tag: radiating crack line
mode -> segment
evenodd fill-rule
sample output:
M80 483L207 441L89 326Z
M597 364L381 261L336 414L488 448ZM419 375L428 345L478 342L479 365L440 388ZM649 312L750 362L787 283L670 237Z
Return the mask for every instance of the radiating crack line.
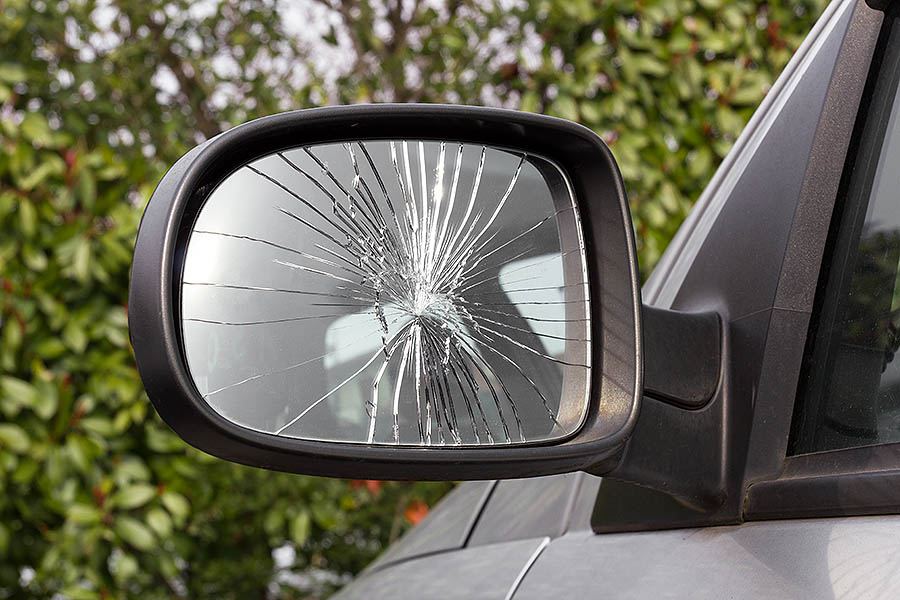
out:
M388 193L382 177L369 153L367 148L364 142L358 142L358 145L366 158L371 170L375 176L389 209L402 245L404 249L405 255L409 256L409 250L406 239L404 235L398 219L396 211Z
M328 352L316 357L305 360L287 367L254 375L239 381L222 387L206 393L203 397L206 399L220 392L237 387L246 383L274 375L284 373L325 358L334 354L346 350L359 342L353 342ZM378 332L373 332L363 337L364 338L370 337Z
M493 385L492 379L501 380L497 377L489 377L468 350L460 345L454 348L454 352L459 356L460 361L464 362L463 357L463 353L468 358L470 363L475 367L485 382L491 395L498 413L498 417L501 423L506 443L512 442L507 422L499 398ZM507 396L513 411L518 426L521 442L525 440L517 410L511 397Z
M432 201L434 204L434 216L431 221L428 239L428 263L425 270L430 271L433 267L436 248L437 225L439 221L440 212L443 201L444 194L443 190L444 168L444 163L446 155L446 143L441 141L435 176L434 187L432 193Z
M284 153L278 153L277 156L295 171L305 177L330 199L332 203L333 214L340 220L342 224L350 229L355 230L358 235L364 236L367 240L374 231L368 228L368 224L362 224L354 218L352 212L338 202L337 198L330 192L315 178L310 175L302 168L284 155ZM306 147L302 150L313 159L326 175L333 177L325 164L321 163ZM327 217L322 217L328 220Z
M339 294L282 288L274 288L270 287L229 284L209 282L199 282L183 281L181 285L200 286L227 289L267 292L286 293L300 295L319 296L341 298L364 301L369 299L365 297L356 297ZM322 304L309 304L313 306ZM363 307L369 305L359 305Z
M484 312L503 316L519 318L525 320L539 322L559 323L578 322L584 322L591 321L589 317L572 318L564 319L559 319L540 317L536 317L520 314L518 312L513 313L485 308L482 305L476 308L480 312ZM510 305L514 308L515 308L515 305Z
M479 387L467 366L465 360L457 347L451 345L452 362L458 366L468 384L471 391L490 445L494 443L493 433L492 432L482 405L478 398L478 391ZM510 438L508 428L502 411L502 407L497 404L499 418L504 432L505 439L509 444ZM490 381L485 379L486 383L490 389Z
M480 324L477 331L482 332L486 331L503 339L527 351L547 360L568 366L576 367L589 368L589 365L570 362L547 355L527 345L517 341L487 326Z
M473 314L473 318L486 321L492 324L522 332L530 335L565 341L584 342L590 341L588 339L580 338L573 338L542 333L518 327L490 319L481 315ZM572 365L575 366L587 366L585 365Z
M502 378L496 373L491 365L471 346L467 340L461 338L460 346L465 347L467 353L471 358L474 364L481 363L486 368L493 378L500 386L508 402L513 413L520 439L523 442L527 441L524 431L523 426L516 404L511 395Z
M399 344L400 340L398 337L388 350L386 343L384 349L385 358L373 382L372 398L371 403L371 412L369 413L370 421L367 438L367 443L373 444L376 425L378 402L378 389L381 380L391 361L394 352Z
M444 242L448 241L446 236L449 223L455 203L456 194L458 185L462 162L463 152L463 145L459 143L454 166L454 170L448 202L448 204L438 237L441 243L437 251L440 255L443 255L444 249ZM434 276L435 265L432 265L429 274L429 278Z
M272 241L245 235L240 235L222 232L203 230L194 230L191 234L203 234L221 236L228 238L239 239L263 244L301 256L360 276L366 275L353 265L348 266L340 265L326 259L312 255L294 248L278 244Z
M478 240L481 238L494 222L506 203L514 188L526 159L524 154L520 160L513 175L509 184L500 201L494 210L487 222L479 233L475 236L471 242L468 242L467 247L473 249ZM467 249L466 254L470 254Z
M399 445L399 400L403 382L405 378L410 346L413 338L408 335L405 340L404 346L398 371L398 375L394 390L392 409L392 432L394 443ZM415 321L412 326L415 327Z
M548 262L555 261L568 255L575 252L574 250L563 252L536 263L533 263L507 270L502 275L507 276L511 273L533 268L540 266ZM468 286L464 289L468 290L482 284L497 280L502 276L499 272L497 275L490 277ZM507 284L519 283L523 281L533 280L534 277L524 279L508 281ZM473 274L462 281L477 275L478 274Z
M349 205L349 210L345 209L346 216L352 220L355 220L355 212L357 208L362 208L365 203L360 203L353 196L351 192L342 185L334 175L329 167L316 156L309 147L305 147L301 150L306 154L314 161L324 174L336 185L343 195L347 197ZM308 178L336 204L337 200L320 182L310 177L304 170L290 162L282 153L280 156L297 170L304 174ZM374 230L369 230L369 234L374 234L380 227L365 210L360 210L368 223Z
M506 264L510 264L532 252L532 248L527 248L512 256L502 264L496 264L487 266L468 276L459 278L458 283L459 288L454 290L454 294L461 296L481 283L492 281L499 279L500 275L493 276L482 282L471 284L467 286L462 286L466 281L487 272L501 269Z
M494 353L502 359L512 365L529 383L541 399L543 405L554 424L559 425L555 415L549 405L548 401L537 385L516 362L489 344L480 343L468 334L461 334L465 337Z
M469 294L470 297L475 296L500 295L506 295L515 293L519 293L541 291L559 290L569 288L583 287L583 284L577 283L565 285L556 285L528 288L523 288L511 289L503 288L502 290Z
M475 201L479 190L486 157L486 146L482 146L479 162L474 179L473 186L465 213L459 224L446 249L442 253L443 257L435 271L441 272L457 240L463 229L467 226L469 218L474 207Z
M250 165L245 167L278 187L300 202L329 224L339 231L348 239L348 243L355 239L348 231L333 221L310 202L273 177ZM340 242L333 237L299 217L283 209L278 209L301 222L311 229L321 233L333 241L340 247L349 250L348 245ZM352 229L356 229L351 223L347 222L342 215L336 213L342 224ZM280 155L289 164L293 164L281 155ZM357 234L362 233L358 229Z
M422 326L421 322L416 324L414 328L415 332L415 379L417 424L420 440L420 444L425 444L425 436L422 422L421 399L422 358L422 342L421 338Z
M353 197L350 191L341 184L334 175L329 167L315 155L309 147L304 147L303 151L308 155L351 202L354 206L362 206ZM365 217L368 224L365 228L368 232L367 238L374 240L380 237L381 226L375 223L366 210L360 210L361 214ZM304 175L316 184L332 201L333 205L337 205L337 199L323 186L302 169L290 161L281 153L281 158L289 164L296 170ZM354 212L346 213L345 209L345 213L352 221L354 218ZM356 226L360 233L365 234L360 226ZM355 156L350 153L351 159ZM375 228L375 230L371 229L368 225ZM358 169L358 164L354 166ZM362 205L366 205L363 200Z
M329 277L341 281L352 284L357 284L355 281L324 271L278 259L272 259L273 263L285 266L295 270L300 270L309 273L317 274Z
M382 350L380 348L376 353L371 356L363 366L346 379L332 389L324 395L312 403L293 419L279 429L275 431L276 436L282 434L284 430L291 426L302 418L323 401L340 389L372 364L378 356L382 354ZM398 331L391 340L391 342L403 334L412 324L412 322Z
M407 256L408 252L405 244L398 245L398 242L383 216L382 212L378 207L377 203L366 180L362 175L357 158L352 144L349 143L344 145L350 158L354 171L354 180L353 185L360 197L375 217L379 224L379 229L381 237L394 252L401 256ZM359 193L359 188L362 188L365 194ZM370 161L371 168L375 169L374 164ZM362 147L361 143L357 142L358 146ZM380 178L376 172L376 178ZM394 215L394 220L396 223L396 218Z
M552 218L558 218L559 210L557 212L542 219L537 223L499 246L482 255L463 271L463 275L467 274L485 259L529 234ZM473 251L473 255L479 253L488 242L486 242Z
M446 375L447 371L452 369L452 373L461 391L465 407L468 414L474 437L476 443L480 444L480 436L478 432L477 422L472 408L472 404L464 389L454 368L448 369L447 365L443 365L438 358L440 354L440 349L436 347L433 335L428 334L428 355L426 360L431 364L435 366L435 370L441 372L444 378L444 382L447 387L449 397L449 385L447 384ZM490 435L489 428L488 429L488 435Z
M324 318L335 318L355 314L353 313L343 313L339 314L319 315L311 316L293 317L287 318L237 322L225 321L197 318L183 318L183 321L204 323L231 326L246 326L266 324L272 324L321 319Z

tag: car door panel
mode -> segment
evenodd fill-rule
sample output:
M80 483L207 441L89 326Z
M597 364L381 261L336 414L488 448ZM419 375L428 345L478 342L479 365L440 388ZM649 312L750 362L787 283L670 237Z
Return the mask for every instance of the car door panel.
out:
M472 530L495 486L497 481L475 481L460 484L431 509L423 521L409 531L367 567L367 571L378 570L389 564L406 560L422 555L453 550L463 547L472 534Z
M828 519L755 522L742 525L639 533L610 534L572 533L551 542L528 571L514 596L515 600L558 598L690 598L777 599L900 598L900 515Z
M474 547L452 552L440 553L404 561L356 579L336 596L335 600L396 600L404 598L439 598L443 600L504 600L538 550L547 543L547 538L537 538Z

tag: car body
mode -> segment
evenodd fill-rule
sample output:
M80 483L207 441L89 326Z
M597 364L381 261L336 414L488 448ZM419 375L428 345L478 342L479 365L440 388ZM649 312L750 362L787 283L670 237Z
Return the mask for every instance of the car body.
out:
M894 235L900 223L900 166L895 127L900 31L892 8L850 0L837 0L830 5L770 92L695 206L643 288L643 303L657 308L717 312L723 319L728 383L714 407L694 411L717 433L658 447L669 456L673 479L707 463L716 451L723 457L717 468L729 496L714 510L697 510L672 495L581 472L528 479L462 483L415 528L337 595L338 599L678 597L751 598L900 598L900 446L893 403L894 293L898 260ZM886 274L871 266L889 264Z

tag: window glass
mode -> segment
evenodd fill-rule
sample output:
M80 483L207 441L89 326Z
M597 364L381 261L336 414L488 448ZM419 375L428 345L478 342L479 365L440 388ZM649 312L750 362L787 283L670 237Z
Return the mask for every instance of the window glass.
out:
M874 85L869 105L863 107L866 120L861 133L859 148L850 173L843 210L838 211L830 263L814 323L802 397L794 423L792 453L804 453L900 441L900 358L896 357L900 342L900 281L897 274L900 261L900 97L897 80L900 39L894 27L885 49L877 81Z

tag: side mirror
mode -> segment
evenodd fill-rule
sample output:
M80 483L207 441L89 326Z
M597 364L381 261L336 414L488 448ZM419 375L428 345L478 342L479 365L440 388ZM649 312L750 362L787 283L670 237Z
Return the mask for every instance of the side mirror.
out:
M641 302L633 231L621 176L609 149L591 130L560 119L499 109L428 105L379 105L302 110L259 119L227 131L189 152L164 176L146 208L136 243L129 301L130 332L138 367L149 397L164 420L192 446L231 461L298 473L358 478L455 480L534 476L578 470L608 471L614 468L638 417L643 389Z

